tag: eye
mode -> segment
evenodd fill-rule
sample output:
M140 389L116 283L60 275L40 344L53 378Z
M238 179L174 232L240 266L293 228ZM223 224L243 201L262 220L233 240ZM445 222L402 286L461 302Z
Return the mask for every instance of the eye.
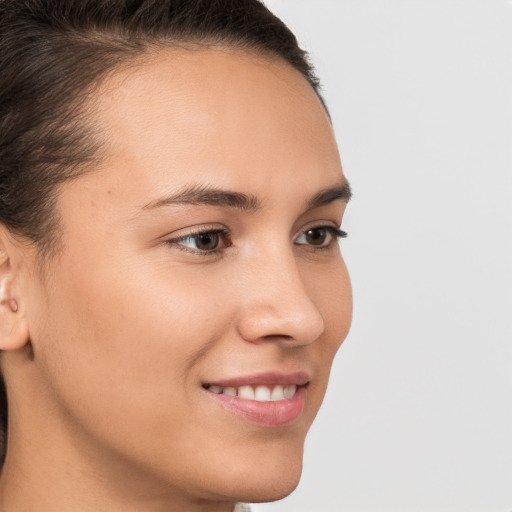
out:
M216 232L209 232L191 235L181 239L179 242L180 244L200 250L205 251L209 251L217 249L220 241L220 234Z
M315 226L307 229L301 233L295 242L298 245L307 245L319 248L329 247L336 239L342 238L347 236L347 233L333 226Z
M201 253L211 253L222 249L231 245L228 232L224 230L210 230L196 233L191 233L184 236L166 241L168 244L176 246L184 250Z

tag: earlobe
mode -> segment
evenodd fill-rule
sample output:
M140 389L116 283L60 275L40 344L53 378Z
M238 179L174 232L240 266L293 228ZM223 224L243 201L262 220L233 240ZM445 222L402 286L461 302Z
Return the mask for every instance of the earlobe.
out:
M8 255L4 248L0 245L0 350L14 350L22 348L29 340L28 331L23 310L20 306L20 301L13 292L15 288L14 283L15 277L12 271Z

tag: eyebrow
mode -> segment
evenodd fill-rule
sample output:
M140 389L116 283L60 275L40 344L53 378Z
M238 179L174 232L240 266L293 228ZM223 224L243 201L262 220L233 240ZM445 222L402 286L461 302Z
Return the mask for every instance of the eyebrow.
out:
M142 209L154 209L162 206L179 204L202 205L208 205L232 208L250 212L258 210L261 206L260 201L254 195L197 185L191 185L172 195L159 199L148 204Z
M321 190L312 197L308 203L308 209L314 209L329 204L334 201L339 200L348 203L352 196L351 188L349 183L346 179L337 185L325 188Z
M153 201L144 206L143 210L159 208L163 206L184 204L195 205L208 205L238 209L243 211L254 212L261 208L261 202L255 195L215 188L211 188L203 185L190 185L174 194ZM312 209L326 205L337 200L348 202L352 195L349 183L346 180L341 183L321 190L314 195L307 203L307 208Z

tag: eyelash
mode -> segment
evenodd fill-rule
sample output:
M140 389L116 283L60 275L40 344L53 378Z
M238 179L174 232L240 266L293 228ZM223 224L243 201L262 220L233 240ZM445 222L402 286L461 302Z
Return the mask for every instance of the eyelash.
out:
M191 233L172 239L164 241L168 244L174 246L180 250L194 254L204 256L209 256L218 254L232 245L230 238L231 233L225 229L206 229ZM317 251L324 251L332 248L333 244L340 239L348 236L346 232L331 225L320 225L309 227L303 230L297 239L306 235L309 231L320 230L324 230L333 238L325 245L316 246L312 244L300 243L295 245L300 245L309 246L310 249ZM207 235L220 235L219 243L223 242L224 246L220 248L215 247L209 250L205 250L197 248L193 248L183 245L183 242L189 239L196 239L197 242L198 237Z

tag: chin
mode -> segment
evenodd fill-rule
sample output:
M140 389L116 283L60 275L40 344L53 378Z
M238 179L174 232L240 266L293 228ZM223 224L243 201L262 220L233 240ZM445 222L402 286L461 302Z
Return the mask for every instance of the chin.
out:
M255 461L250 468L246 466L238 473L236 481L236 487L231 486L231 489L226 489L228 495L235 498L237 501L249 503L256 503L276 501L286 497L295 490L299 483L302 471L302 453L300 457L295 456L284 460L273 460L269 457L265 462Z
M295 490L299 483L301 470L298 474L291 477L287 476L280 481L275 481L271 484L264 487L253 489L248 493L244 499L245 502L252 503L270 502L279 500L285 498Z
M259 503L276 501L285 498L295 490L299 483L300 479L300 474L293 478L286 478L280 481L275 481L270 483L266 482L260 486L256 485L249 488L244 485L244 489L238 489L235 494L236 501L247 503Z

